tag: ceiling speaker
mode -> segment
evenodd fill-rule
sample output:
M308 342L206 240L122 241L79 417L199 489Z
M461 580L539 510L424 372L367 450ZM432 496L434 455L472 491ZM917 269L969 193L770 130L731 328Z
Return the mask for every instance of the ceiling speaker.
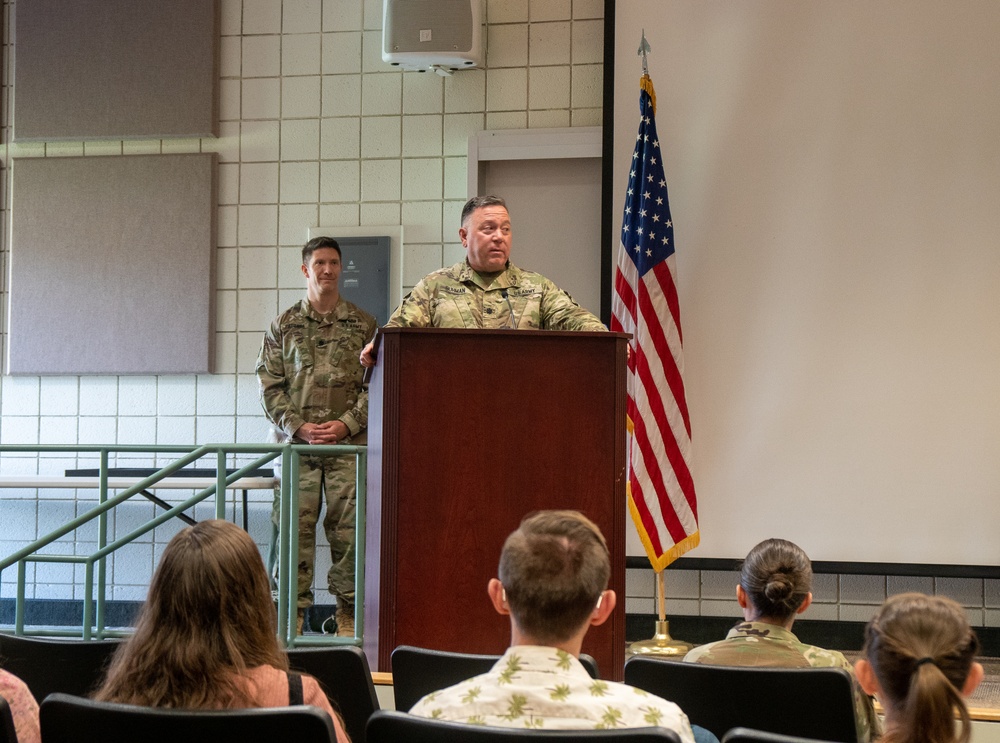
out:
M481 0L383 0L383 61L405 69L422 70L432 69L453 71L479 66L482 61L482 33Z

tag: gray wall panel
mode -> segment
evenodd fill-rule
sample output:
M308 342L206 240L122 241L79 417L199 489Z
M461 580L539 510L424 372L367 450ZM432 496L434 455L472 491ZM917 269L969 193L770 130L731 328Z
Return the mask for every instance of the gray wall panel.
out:
M193 373L210 371L214 333L214 154L176 154L155 156L16 159L13 164L7 372L11 374Z
M218 0L101 0L86 2L59 0L33 0L14 4L16 41L14 70L17 99L14 114L14 141L104 139L155 137L211 136L217 134L216 95Z

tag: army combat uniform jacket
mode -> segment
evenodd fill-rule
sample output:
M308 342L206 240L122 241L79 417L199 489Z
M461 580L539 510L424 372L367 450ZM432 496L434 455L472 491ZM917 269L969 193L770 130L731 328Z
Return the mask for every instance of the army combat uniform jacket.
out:
M316 313L307 300L303 299L273 321L264 338L256 369L259 381L262 405L280 440L288 441L303 423L318 423L339 419L347 426L353 438L365 430L367 424L368 392L363 387L363 370L358 360L361 349L374 335L377 324L374 317L350 302L340 299L333 311L324 317Z
M580 331L605 331L605 327L596 316L580 306L564 291L540 274L521 269L508 262L507 267L490 282L464 262L433 272L421 280L405 298L386 324L391 327L500 328L541 329Z
M697 647L687 653L683 661L716 665L755 667L804 668L841 668L848 671L853 678L853 668L842 653L804 644L788 629L765 622L741 622L728 632L726 639ZM881 727L874 711L872 701L854 682L855 714L859 741L868 741L881 735Z

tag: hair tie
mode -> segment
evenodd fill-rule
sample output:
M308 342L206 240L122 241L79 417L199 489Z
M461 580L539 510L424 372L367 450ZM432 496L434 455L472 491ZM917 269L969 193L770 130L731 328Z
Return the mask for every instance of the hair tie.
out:
M918 668L926 663L930 663L936 665L935 660L931 657L923 657L916 661L915 668Z

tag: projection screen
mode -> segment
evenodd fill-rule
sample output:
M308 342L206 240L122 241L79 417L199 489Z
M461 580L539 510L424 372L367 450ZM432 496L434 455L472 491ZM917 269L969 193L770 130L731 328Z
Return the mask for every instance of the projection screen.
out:
M798 0L617 0L615 15L613 212L619 222L638 121L639 43L643 28L652 48L648 65L658 98L656 117L674 221L688 401L692 418L695 480L700 510L701 544L690 557L739 558L758 540L778 535L800 543L814 560L1000 566L1000 285L1000 5L992 0L948 3L932 0L805 2ZM643 554L635 539L628 553Z

